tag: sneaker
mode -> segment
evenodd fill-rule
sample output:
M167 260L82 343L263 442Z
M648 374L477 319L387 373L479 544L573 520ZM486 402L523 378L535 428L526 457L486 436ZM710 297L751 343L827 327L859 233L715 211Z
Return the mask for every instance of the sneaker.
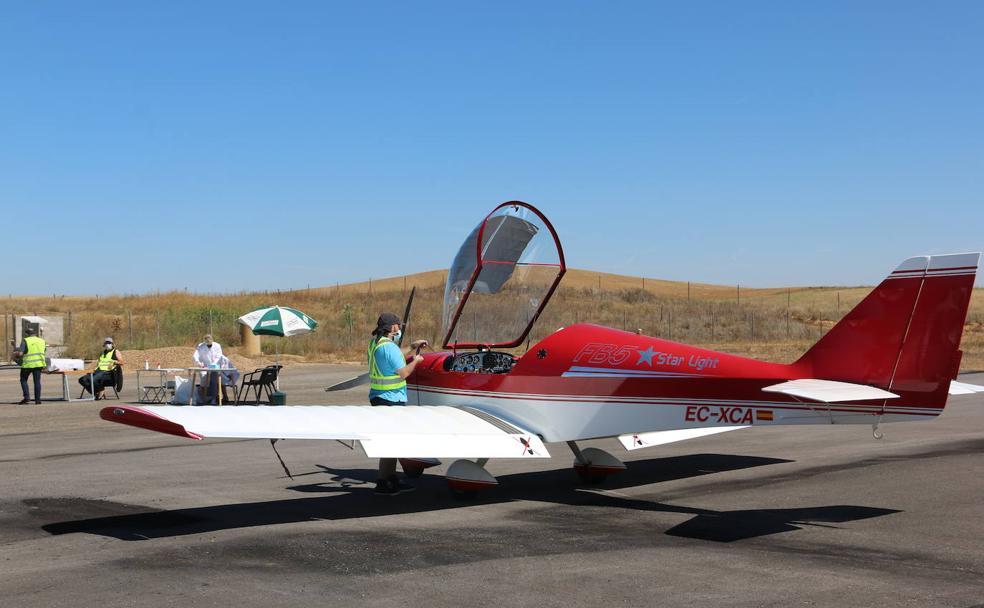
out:
M395 474L388 479L389 484L391 488L395 489L396 493L405 493L415 491L416 487L401 481Z
M376 495L392 496L400 493L399 490L395 487L391 485L389 481L384 479L377 479L375 490Z

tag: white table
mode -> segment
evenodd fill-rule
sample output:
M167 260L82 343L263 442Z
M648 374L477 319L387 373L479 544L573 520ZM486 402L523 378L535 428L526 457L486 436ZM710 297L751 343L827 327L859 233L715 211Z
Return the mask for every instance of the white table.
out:
M43 373L61 375L62 379L63 393L63 400L68 402L77 401L95 401L94 374L96 370L57 370L53 371L48 371ZM79 376L88 375L90 378L90 385L93 389L88 398L82 397L75 399L71 398L71 393L67 379L69 375L74 376Z

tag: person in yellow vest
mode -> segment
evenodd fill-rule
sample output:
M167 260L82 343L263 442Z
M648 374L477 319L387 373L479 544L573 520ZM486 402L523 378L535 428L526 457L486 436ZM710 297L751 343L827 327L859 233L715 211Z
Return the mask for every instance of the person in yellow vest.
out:
M90 376L86 375L79 378L79 383L94 396L96 400L103 399L105 387L115 385L115 377L117 365L122 370L124 362L120 353L115 347L114 341L110 336L104 339L103 350L96 363L96 371L92 374L90 383Z
M46 364L45 356L46 344L44 340L36 335L36 330L28 328L19 348L14 352L15 358L20 358L20 380L23 398L18 404L27 404L30 400L27 378L33 376L35 404L41 404L41 372Z
M370 371L370 404L374 406L393 406L406 405L407 398L406 385L406 378L411 375L423 357L418 354L411 357L401 351L399 344L401 336L401 319L393 313L384 313L377 319L377 327L372 333L372 338L368 346L367 359ZM396 474L397 459L393 458L380 459L375 493L382 495L393 495L414 490L414 487L401 481ZM418 349L428 345L426 340L419 340L411 344L411 349Z

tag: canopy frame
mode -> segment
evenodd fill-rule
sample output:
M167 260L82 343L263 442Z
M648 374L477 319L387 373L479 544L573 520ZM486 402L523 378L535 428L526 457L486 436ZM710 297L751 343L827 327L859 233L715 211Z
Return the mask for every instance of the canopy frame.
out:
M518 200L501 203L485 217L480 225L475 243L476 264L461 298L457 305L449 323L442 344L442 348L512 348L520 345L527 337L555 291L566 271L566 264L562 245L554 227L547 217L532 205ZM509 207L522 207L534 214L547 228L556 248L558 264L545 264L545 266L556 266L559 271L520 334L514 340L488 343L479 341L467 342L452 341L457 326L478 279L486 265L497 263L493 260L484 260L482 252L485 230L490 219L500 210ZM450 269L447 281L452 281Z

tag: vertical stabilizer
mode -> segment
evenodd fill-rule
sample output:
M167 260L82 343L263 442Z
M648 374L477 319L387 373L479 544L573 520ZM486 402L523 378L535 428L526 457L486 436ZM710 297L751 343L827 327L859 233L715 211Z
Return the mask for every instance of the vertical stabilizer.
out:
M873 385L898 393L908 393L926 403L941 407L945 402L947 387L959 368L960 353L959 346L980 257L980 253L967 253L908 258L836 325L795 364L809 377Z

